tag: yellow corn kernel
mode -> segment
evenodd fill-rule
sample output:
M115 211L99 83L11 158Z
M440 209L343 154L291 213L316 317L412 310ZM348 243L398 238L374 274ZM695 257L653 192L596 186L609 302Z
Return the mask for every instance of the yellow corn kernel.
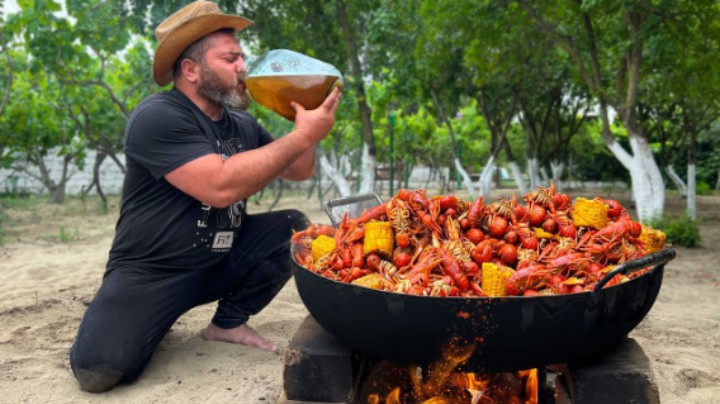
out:
M569 286L579 285L583 285L584 284L584 280L576 277L570 277L563 281L562 283Z
M384 286L383 277L378 273L372 273L367 275L366 275L352 281L351 283L357 285L366 287L374 289L383 290Z
M602 201L598 199L593 199L591 200L580 197L578 197L573 208L572 219L573 217L573 224L577 227L588 227L598 230L604 228L607 222L607 216L608 206Z
M330 253L336 249L336 242L334 238L326 235L320 235L312 241L311 246L311 252L314 262L316 262L322 257Z
M364 253L367 257L368 254L375 253L386 258L392 257L392 255L394 248L394 234L390 222L380 221L371 221L365 224L364 247Z
M511 268L500 266L490 262L484 262L482 265L482 290L489 296L494 297L505 296L506 294L505 284L507 279L511 276L514 271Z
M534 228L534 235L539 239L553 239L557 238L555 234L550 233L539 227L535 227L537 228Z
M639 238L645 245L646 251L649 254L664 249L665 245L666 238L666 234L661 231L648 226L642 225L642 232Z

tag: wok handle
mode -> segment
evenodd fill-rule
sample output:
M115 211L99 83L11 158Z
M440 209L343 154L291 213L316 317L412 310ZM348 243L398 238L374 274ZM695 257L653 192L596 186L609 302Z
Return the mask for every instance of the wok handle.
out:
M634 260L626 262L618 266L604 275L602 279L598 281L592 292L592 299L599 294L602 288L614 277L619 274L628 275L650 266L658 266L663 265L673 259L676 255L676 251L672 248L669 248L656 252Z

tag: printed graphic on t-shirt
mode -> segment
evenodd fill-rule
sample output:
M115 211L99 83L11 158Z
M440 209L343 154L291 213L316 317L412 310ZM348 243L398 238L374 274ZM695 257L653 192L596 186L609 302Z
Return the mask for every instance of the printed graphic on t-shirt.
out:
M201 214L200 218L197 222L197 227L206 231L198 231L196 235L198 242L195 244L208 248L213 252L226 252L231 249L236 231L241 227L243 214L245 207L245 201L241 200L225 208L214 208L204 203L201 207ZM242 140L238 138L232 138L219 145L220 155L224 160L235 154L245 150ZM213 235L212 230L217 230Z

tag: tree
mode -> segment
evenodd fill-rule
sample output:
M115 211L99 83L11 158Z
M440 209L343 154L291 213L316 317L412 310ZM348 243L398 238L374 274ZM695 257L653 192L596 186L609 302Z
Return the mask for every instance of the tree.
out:
M629 171L632 181L632 191L640 220L647 220L663 213L665 190L663 179L638 116L638 107L641 90L648 83L642 79L654 68L648 55L653 49L648 45L658 40L664 20L678 15L689 24L698 17L693 13L696 8L717 10L718 4L713 1L691 2L664 2L642 1L600 3L579 1L573 4L562 2L545 2L541 5L532 4L525 0L516 0L517 4L554 43L571 57L577 71L598 101L603 130L603 140L621 164ZM628 132L632 154L619 144L612 132L608 107L612 107Z
M33 73L30 69L19 73L5 112L0 119L1 143L5 145L4 155L5 165L25 173L41 182L49 192L53 203L62 204L65 199L65 186L73 173L73 166L84 164L85 150L85 143L64 111L69 102L80 102L76 100L68 100L60 84L53 76L41 71ZM55 155L61 158L60 167L51 167L46 160L49 155Z
M639 117L651 140L660 144L659 160L666 173L683 195L687 197L687 213L690 218L696 219L696 180L698 144L698 136L720 117L720 79L714 67L720 63L720 26L717 9L704 10L701 3L694 9L688 4L683 13L664 19L656 39L648 45L652 50L648 57L655 68L649 73L648 86L644 87L641 97ZM687 184L675 171L674 166L681 161L685 163ZM686 17L687 13L695 17Z
M122 18L121 5L116 2L99 1L89 6L84 1L68 0L66 4L67 17L56 13L61 10L59 4L53 1L31 2L20 2L21 11L8 19L8 30L18 36L29 55L27 66L32 74L43 73L49 82L60 86L59 95L55 101L66 115L63 129L82 137L83 144L97 152L93 172L93 179L86 190L94 187L105 202L99 179L99 166L108 156L123 170L124 166L118 155L123 149L123 125L133 106L152 91L149 74L151 58L147 51L146 40L134 40L130 31L131 26ZM60 150L66 150L64 144L57 144ZM58 141L70 137L58 137Z

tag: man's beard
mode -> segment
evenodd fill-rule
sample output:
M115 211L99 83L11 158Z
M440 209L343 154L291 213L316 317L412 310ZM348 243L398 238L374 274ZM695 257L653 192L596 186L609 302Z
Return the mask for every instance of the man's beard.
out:
M234 78L230 86L226 85L218 75L212 70L203 65L201 68L201 83L198 88L198 92L217 104L225 107L229 109L246 110L250 106L251 100L247 90L241 91L238 87L238 82L245 76Z

